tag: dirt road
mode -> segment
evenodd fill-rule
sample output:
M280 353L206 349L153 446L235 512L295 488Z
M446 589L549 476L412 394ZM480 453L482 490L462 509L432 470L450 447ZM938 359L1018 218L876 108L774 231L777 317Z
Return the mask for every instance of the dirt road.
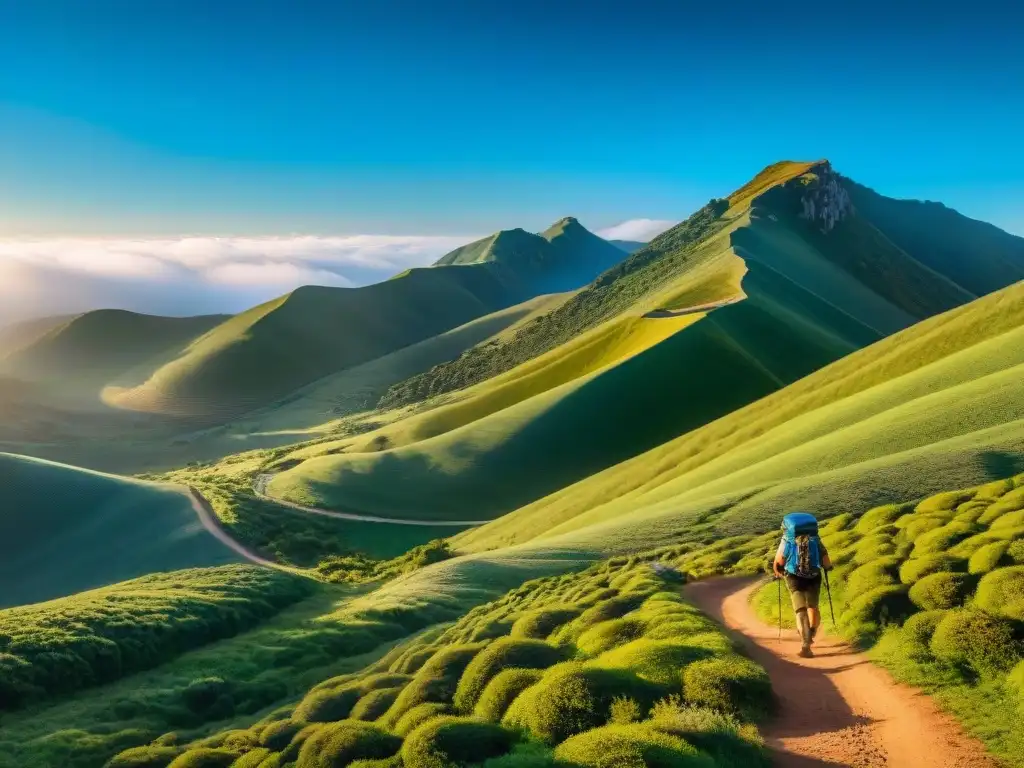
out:
M203 527L225 545L244 558L257 565L282 570L295 570L263 558L228 535L220 526L206 499L196 490L187 486L169 486L187 495Z
M677 309L655 309L644 314L642 317L652 319L678 317L703 312L708 312L743 300L746 296L736 296L731 298L699 305Z
M300 511L313 514L347 520L375 523L420 526L441 526L468 527L482 525L492 521L488 520L433 520L394 518L389 518L328 510L306 506L269 496L265 492L266 487L273 475L258 475L253 485L255 495L268 501Z
M781 768L833 768L847 765L856 768L994 768L997 764L986 756L983 745L966 734L955 720L942 712L921 692L894 682L888 674L839 639L823 636L815 645L816 656L810 660L798 657L799 643L794 630L784 630L782 643L778 642L778 629L761 623L749 605L749 595L761 582L748 579L726 578L693 583L685 588L685 595L701 609L743 636L749 655L767 669L779 701L778 715L761 729Z

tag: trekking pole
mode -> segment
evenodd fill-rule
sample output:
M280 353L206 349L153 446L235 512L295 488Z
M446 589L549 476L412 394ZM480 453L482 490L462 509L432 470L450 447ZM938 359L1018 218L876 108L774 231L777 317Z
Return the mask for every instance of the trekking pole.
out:
M779 628L778 641L781 642L782 638L782 611L781 588L781 579L776 575L778 598L778 606Z
M829 602L831 619L832 619L833 628L835 628L835 621L834 612L831 595L829 582L828 571L827 569L823 569L825 584Z

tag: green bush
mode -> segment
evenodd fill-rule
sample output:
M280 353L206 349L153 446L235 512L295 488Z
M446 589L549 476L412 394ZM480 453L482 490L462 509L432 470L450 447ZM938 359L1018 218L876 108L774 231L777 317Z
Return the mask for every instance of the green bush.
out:
M610 620L596 625L581 634L576 643L578 650L589 656L598 655L604 651L635 639L643 635L646 626L644 621L637 618L630 617Z
M914 646L916 650L926 652L930 656L929 644L939 624L947 614L945 610L925 610L911 616L907 619L902 628L902 635L904 642Z
M953 521L939 528L920 535L914 542L913 556L918 557L928 554L939 554L947 551L956 544L973 535L981 532L981 528L977 525L957 521Z
M863 535L869 534L877 528L893 523L909 510L908 505L898 504L891 504L870 509L859 518L853 530L857 533Z
M401 757L406 768L448 768L478 763L488 758L505 754L511 749L515 739L514 734L497 724L450 716L443 716L424 723L407 736L401 750Z
M566 764L556 760L551 750L544 745L534 742L516 744L512 751L505 755L488 759L482 764L482 768L567 768Z
M228 768L238 757L237 753L221 749L197 748L183 753L169 763L168 768Z
M665 690L627 671L589 667L577 662L569 662L549 669L539 682L527 690L515 700L503 719L503 723L511 726L528 728L536 737L549 744L557 744L572 735L604 724L609 719L611 702L618 696L633 698L641 707L648 708Z
M624 724L636 722L642 719L644 715L644 711L638 703L632 699L625 697L617 697L612 700L609 712L609 722L612 723Z
M105 768L166 768L181 752L181 748L154 746L141 746L122 751L106 763Z
M494 722L500 721L512 703L521 693L541 679L543 672L538 669L525 669L514 668L501 671L489 681L481 694L474 710L474 715L481 719Z
M609 725L572 736L555 749L555 757L560 761L582 768L715 768L715 763L711 758L698 752L696 748L679 738L659 731L644 723L626 725L618 724Z
M1015 564L1024 565L1024 539L1012 541L1007 552L1008 558Z
M357 759L377 759L390 757L398 752L402 743L401 739L371 724L359 721L346 720L325 726L303 744L299 753L295 768L342 768Z
M414 650L400 657L388 670L392 672L404 674L413 674L419 671L422 666L436 653L437 649L432 647L428 647Z
M972 574L983 575L1006 563L1008 559L1007 554L1010 547L1010 542L1004 541L995 541L978 548L971 556L968 563L968 572Z
M974 498L976 491L972 489L939 493L924 500L917 505L915 511L919 513L924 513L946 511L954 510L961 504Z
M859 641L870 639L886 626L899 623L916 610L908 596L908 588L904 585L880 587L855 597L846 608L840 618L840 623Z
M990 529L994 532L1024 526L1024 509L1017 509L1019 510L1007 512L991 523Z
M564 658L564 651L541 640L527 638L509 637L494 641L476 655L466 668L459 681L454 697L454 706L457 711L467 714L472 711L489 681L501 670L511 668L546 669Z
M975 600L977 606L993 614L1005 616L1017 620L1024 620L1024 566L1011 566L991 571L983 577L979 583Z
M1015 699L1019 713L1024 717L1024 659L1014 667L1007 677L1005 685L1008 693Z
M996 499L1013 490L1014 486L1012 479L1004 479L990 482L977 488L975 498L980 499Z
M385 688L371 690L361 697L350 713L352 719L367 721L372 721L382 716L391 706L402 691L401 687Z
M910 588L909 597L914 604L925 610L942 610L961 606L970 594L976 583L976 579L970 575L961 573L939 572L923 577Z
M259 738L260 744L274 751L281 751L289 745L294 737L306 724L300 721L288 719L275 721L265 726L260 733Z
M858 594L883 586L891 585L896 583L895 573L899 567L900 560L893 557L883 557L874 561L861 565L848 574L845 579L846 589L849 593Z
M593 666L609 669L625 669L635 674L640 678L668 688L676 688L679 683L679 673L686 665L719 654L731 651L728 640L718 632L669 640L657 640L645 637L607 652L591 662Z
M823 538L826 536L845 531L853 525L856 518L850 513L842 513L831 518L823 525L820 527L819 532Z
M360 697L359 691L353 687L339 687L332 689L324 689L311 691L303 698L294 711L294 718L305 722L314 723L334 722L346 719Z
M394 726L407 711L420 704L430 702L450 704L453 700L460 678L472 660L483 648L484 644L452 645L437 651L420 669L399 695L395 702L381 720L387 726Z
M734 715L710 708L685 705L676 697L672 696L657 703L652 710L650 724L658 730L681 738L712 757L717 768L770 768L771 760L764 748L763 741L754 725L740 722Z
M255 748L238 758L235 762L231 764L231 768L261 768L265 760L273 754L269 749L263 748Z
M357 760L349 764L349 768L404 768L404 764L399 754L388 758L374 759L363 759Z
M1015 636L1015 628L1011 620L971 608L950 610L939 623L931 639L930 647L933 654L937 659L972 670L978 675L989 675L1007 671L1015 665L1021 656L1020 642Z
M876 533L863 538L854 546L852 563L859 566L872 563L891 556L896 552L896 546L894 536L889 533L880 533Z
M559 644L573 642L584 632L591 627L602 622L619 618L640 606L644 600L644 595L626 595L618 597L607 599L587 609L576 619L564 625L550 637L551 641Z
M743 657L735 655L693 662L682 670L682 685L684 699L690 704L709 707L738 714L747 719L757 719L765 716L772 708L772 687L768 675L761 666Z
M512 637L524 637L538 639L545 639L557 628L579 616L582 611L574 608L540 608L525 613L516 620L512 626L511 633Z
M938 554L930 554L911 558L903 562L899 569L900 581L905 584L912 584L924 577L938 572L956 572L964 570L964 561L945 554ZM851 590L854 594L857 590Z
M281 750L281 762L284 763L295 760L306 741L313 737L323 729L325 725L318 723L312 723L305 726L298 731L285 749Z
M897 522L901 530L897 538L904 542L912 542L925 533L939 528L950 522L949 515L921 515L911 514Z
M450 708L447 704L428 702L416 706L404 713L399 719L393 729L394 733L403 737L409 734L423 723L433 718L442 716L452 713Z

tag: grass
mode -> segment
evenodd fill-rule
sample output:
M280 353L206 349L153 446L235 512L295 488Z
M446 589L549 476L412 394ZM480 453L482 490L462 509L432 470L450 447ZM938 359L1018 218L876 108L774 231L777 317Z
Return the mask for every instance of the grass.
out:
M531 765L516 760L552 760L571 754L583 759L590 749L620 750L624 733L657 745L668 759L699 758L694 766L732 766L719 758L728 748L747 749L753 765L764 764L757 730L743 719L753 712L749 702L763 702L763 691L743 681L757 679L757 667L735 655L728 640L705 622L689 639L706 659L721 658L725 667L705 670L690 655L647 656L639 666L585 651L572 640L559 644L509 635L518 617L552 610L572 599L590 607L590 627L635 615L651 629L675 618L699 619L699 614L663 585L643 562L622 558L599 563L584 571L533 579L467 611L468 603L461 605L462 617L440 632L424 636L357 673L326 680L311 688L297 704L277 708L249 724L239 721L230 730L158 736L131 749L173 750L175 760L199 759L205 750L231 751L233 760L295 759L302 765L332 765L359 757L386 760L398 752L403 765L424 768L494 759L501 765ZM397 690L392 706L373 722L351 719L359 708ZM698 707L686 698L685 671L693 699L710 697L704 691L717 691L713 705ZM489 626L502 626L505 633L472 643L465 640ZM413 674L395 671L406 667L411 654L427 655ZM358 600L333 616L360 615ZM512 687L512 693L495 691L496 684ZM533 670L512 666L521 664L545 667ZM473 717L461 716L455 710L476 712ZM671 732L685 728L689 735Z
M0 454L0 493L5 513L0 518L0 607L37 602L111 584L157 571L240 562L239 556L208 533L200 524L188 498L178 490L10 454Z
M0 611L0 641L3 652L0 680L0 709L14 709L44 698L106 683L161 664L188 650L243 632L311 593L313 585L306 579L252 566L226 566L218 568L187 570L149 576L47 602Z

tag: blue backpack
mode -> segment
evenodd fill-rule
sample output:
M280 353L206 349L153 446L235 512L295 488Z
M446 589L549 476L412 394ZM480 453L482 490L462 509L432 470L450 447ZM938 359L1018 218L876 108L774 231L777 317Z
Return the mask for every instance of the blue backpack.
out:
M783 536L786 543L785 554L785 571L802 578L815 578L821 571L821 550L817 520L813 515L801 512L787 514L783 519L782 524Z

